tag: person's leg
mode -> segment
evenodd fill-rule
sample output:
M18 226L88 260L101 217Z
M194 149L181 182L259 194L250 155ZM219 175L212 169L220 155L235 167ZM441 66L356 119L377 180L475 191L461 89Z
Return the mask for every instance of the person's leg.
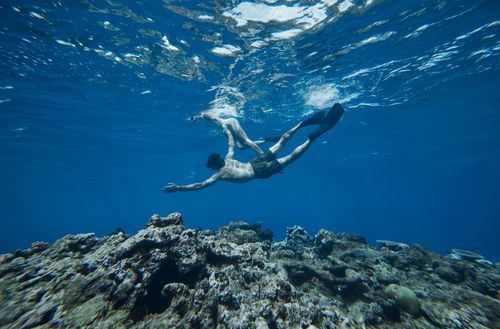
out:
M253 141L249 139L245 132L242 128L238 120L237 120L233 118L229 118L229 119L224 120L227 125L232 132L234 136L237 141L238 147L242 148L245 146L247 146L251 148L257 152L258 154L262 154L263 152L257 144Z
M304 153L312 142L312 140L308 139L307 141L300 145L292 151L289 155L282 157L276 160L281 164L283 168L294 162L296 160Z
M301 123L299 123L291 129L282 135L276 144L274 144L270 149L269 147L269 151L275 154L280 151L283 146L290 140L298 129L301 128Z
M290 140L293 135L298 129L311 125L319 125L324 123L326 119L325 111L321 111L316 113L307 119L298 123L297 125L281 136L281 137L276 144L272 146L269 150L274 154L275 154L285 145L288 140Z
M307 149L312 142L319 136L330 129L338 122L339 122L344 112L344 110L340 104L336 103L331 109L328 113L325 118L325 122L318 127L314 132L309 134L307 141L300 145L296 148L288 155L283 157L276 160L284 167L290 164L299 158ZM292 134L304 124L300 123L291 130Z
M254 150L259 154L263 154L264 153L260 147L254 142L249 139L245 141L246 146L247 145Z

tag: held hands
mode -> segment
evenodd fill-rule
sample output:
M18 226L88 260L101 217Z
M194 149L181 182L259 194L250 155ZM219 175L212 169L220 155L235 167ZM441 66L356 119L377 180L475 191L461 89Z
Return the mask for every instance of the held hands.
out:
M177 185L174 183L169 183L161 189L167 193L171 193L173 192L180 191L181 187Z

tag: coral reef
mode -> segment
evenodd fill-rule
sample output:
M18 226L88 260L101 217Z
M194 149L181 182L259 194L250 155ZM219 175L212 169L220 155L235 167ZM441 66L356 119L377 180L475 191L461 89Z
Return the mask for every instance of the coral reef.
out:
M51 244L40 242L33 243L31 248L0 256L0 328L260 328L500 328L499 269L485 264L442 256L417 245L392 250L386 247L372 247L360 236L320 230L314 237L298 226L290 227L284 240L272 244L272 232L259 226L237 221L214 231L186 229L180 214L175 213L165 217L153 215L144 229L130 237L121 230L100 239L93 234L68 235Z

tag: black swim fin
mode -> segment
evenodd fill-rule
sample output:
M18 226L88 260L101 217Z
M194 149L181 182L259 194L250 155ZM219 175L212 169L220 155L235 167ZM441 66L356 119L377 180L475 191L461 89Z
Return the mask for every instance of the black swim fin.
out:
M311 141L314 140L322 134L324 133L336 125L340 120L344 112L345 112L343 108L339 103L335 103L329 111L327 115L326 114L325 122L319 126L316 130L309 134L308 136Z
M321 111L316 113L307 119L303 121L300 123L300 127L303 127L311 125L317 125L322 124L324 123L326 119L325 115L325 111Z

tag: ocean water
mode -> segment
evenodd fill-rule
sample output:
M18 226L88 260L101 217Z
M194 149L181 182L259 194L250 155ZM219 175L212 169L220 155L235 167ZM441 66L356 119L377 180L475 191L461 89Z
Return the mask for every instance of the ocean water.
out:
M271 1L101 1L87 0L35 1L3 0L0 9L0 253L28 247L35 240L53 241L64 234L90 232L105 235L119 227L132 234L143 226L152 213L182 212L187 227L208 229L227 224L231 220L260 221L282 239L288 226L301 225L312 234L321 228L363 234L372 243L381 238L423 245L445 254L451 248L471 249L495 260L499 256L500 206L500 1L379 1L375 0ZM166 194L160 189L169 182L186 184L204 180L213 173L205 167L207 154L227 151L226 139L217 128L204 122L192 123L187 118L207 109L226 117L236 117L251 138L280 134L314 112L328 108L337 101L347 109L342 121L332 130L319 138L298 161L269 179L239 184L220 182L201 191ZM308 131L300 131L281 153L286 154L305 140ZM238 150L235 157L245 162L254 156L251 150Z

